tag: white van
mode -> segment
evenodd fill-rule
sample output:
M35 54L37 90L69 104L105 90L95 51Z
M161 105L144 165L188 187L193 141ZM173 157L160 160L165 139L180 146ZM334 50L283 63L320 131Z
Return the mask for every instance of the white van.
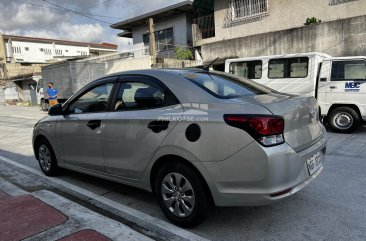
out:
M347 133L354 131L360 124L362 120L366 121L366 57L362 56L352 57L340 57L334 58L328 55L321 53L302 53L300 54L277 55L271 56L231 59L226 60L225 65L225 72L231 73L246 78L253 80L281 92L298 95L313 96L317 98L321 111L321 115L326 118L329 124L335 131Z

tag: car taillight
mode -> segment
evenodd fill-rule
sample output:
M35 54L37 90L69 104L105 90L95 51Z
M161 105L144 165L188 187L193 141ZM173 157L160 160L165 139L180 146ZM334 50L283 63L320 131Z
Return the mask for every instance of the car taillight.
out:
M283 117L279 116L261 115L248 115L232 114L224 115L224 120L228 125L242 129L246 131L255 139L261 144L265 146L271 146L278 145L284 143L284 139L283 135L284 129L284 121Z

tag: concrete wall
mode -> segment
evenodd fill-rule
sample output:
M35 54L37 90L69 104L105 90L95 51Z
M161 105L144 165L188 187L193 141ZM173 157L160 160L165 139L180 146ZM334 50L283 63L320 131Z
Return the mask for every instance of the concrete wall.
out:
M353 17L365 15L366 13L366 1L364 0L353 1L337 5L330 5L330 0L269 0L269 10L267 16L261 18L243 21L235 23L230 23L231 17L228 15L230 14L229 7L230 0L214 0L215 32L215 37L201 40L196 42L195 45L199 46L202 44L248 36L257 34L278 31L303 26L307 18L311 17L315 17L322 20L324 22Z
M5 73L8 78L11 77L13 77L19 75L32 73L41 72L41 66L44 66L41 64L32 64L25 66L18 63L6 63L4 67L5 69Z
M4 91L5 89L4 88L0 88L0 105L1 105L5 103L5 96Z
M141 69L150 69L151 67L151 57L149 56L145 56L143 57L135 58L121 59L109 61L106 62L106 74L110 74L123 71Z
M218 57L223 58L260 56L280 54L284 54L306 52L322 52L334 56L366 55L366 15L364 16L334 21L323 23L318 25L306 26L280 31L254 35L240 38L224 40L218 42L202 45L201 50L204 61L209 61Z
M4 58L6 57L5 50L5 44L3 38L3 37L0 33L0 63L3 62L5 62L6 59Z
M165 21L155 22L155 31L157 31L173 27L174 37L174 41L176 45L178 45L187 46L189 43L192 44L192 37L190 20L187 20L187 15L186 13L182 13L174 17L170 18ZM132 30L133 42L135 44L139 44L143 43L143 35L147 33L148 33L148 26L146 25Z

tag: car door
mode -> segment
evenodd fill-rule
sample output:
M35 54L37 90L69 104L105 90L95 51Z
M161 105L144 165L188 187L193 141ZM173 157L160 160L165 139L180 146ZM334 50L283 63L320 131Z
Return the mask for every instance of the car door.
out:
M349 104L357 104L359 107L363 104L365 96L364 94L366 89L366 61L361 59L357 60L334 60L332 63L330 83L328 88L326 88L326 102L330 104L338 103Z
M111 100L112 92L115 83L115 79L108 79L101 83L92 86L86 90L66 105L66 114L61 117L57 123L56 132L62 149L61 158L64 163L86 169L98 171L104 171L104 160L101 139L102 124L107 112Z
M177 123L177 121L182 114L183 108L171 91L156 79L146 76L122 76L119 88L111 105L112 110L106 114L102 135L103 148L105 160L105 168L108 173L125 178L136 179L140 177L158 148L164 139Z

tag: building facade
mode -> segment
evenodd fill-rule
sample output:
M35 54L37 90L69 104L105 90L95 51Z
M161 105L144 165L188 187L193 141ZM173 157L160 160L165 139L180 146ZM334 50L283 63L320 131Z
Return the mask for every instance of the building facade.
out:
M117 53L118 46L113 44L105 43L100 44L51 39L27 37L10 35L0 35L0 101L9 103L26 102L36 103L35 96L37 81L41 79L41 67L50 63L67 59L82 58L93 56L97 56L114 53Z
M193 1L185 1L180 3L173 5L126 20L111 25L111 28L123 30L118 36L132 39L135 50L141 49L140 54L145 55L149 54L149 29L148 22L151 17L154 23L154 33L156 50L159 57L175 57L174 49L178 47L184 48L188 47L192 47L193 43L192 36L192 10ZM139 51L135 51L136 55Z
M117 46L113 44L102 43L102 44L78 42L61 40L38 38L27 37L8 35L0 35L0 39L3 53L1 57L5 59L7 63L46 63L54 59L82 56L95 56L117 52Z
M315 51L322 52L335 56L346 55L357 55L366 54L365 41L362 35L366 33L365 27L366 1L362 0L280 0L212 0L213 12L201 17L207 21L195 20L193 26L194 46L200 49L203 59L209 61L218 57L223 58L242 57ZM305 25L308 18L310 26ZM196 0L198 2L209 0Z

